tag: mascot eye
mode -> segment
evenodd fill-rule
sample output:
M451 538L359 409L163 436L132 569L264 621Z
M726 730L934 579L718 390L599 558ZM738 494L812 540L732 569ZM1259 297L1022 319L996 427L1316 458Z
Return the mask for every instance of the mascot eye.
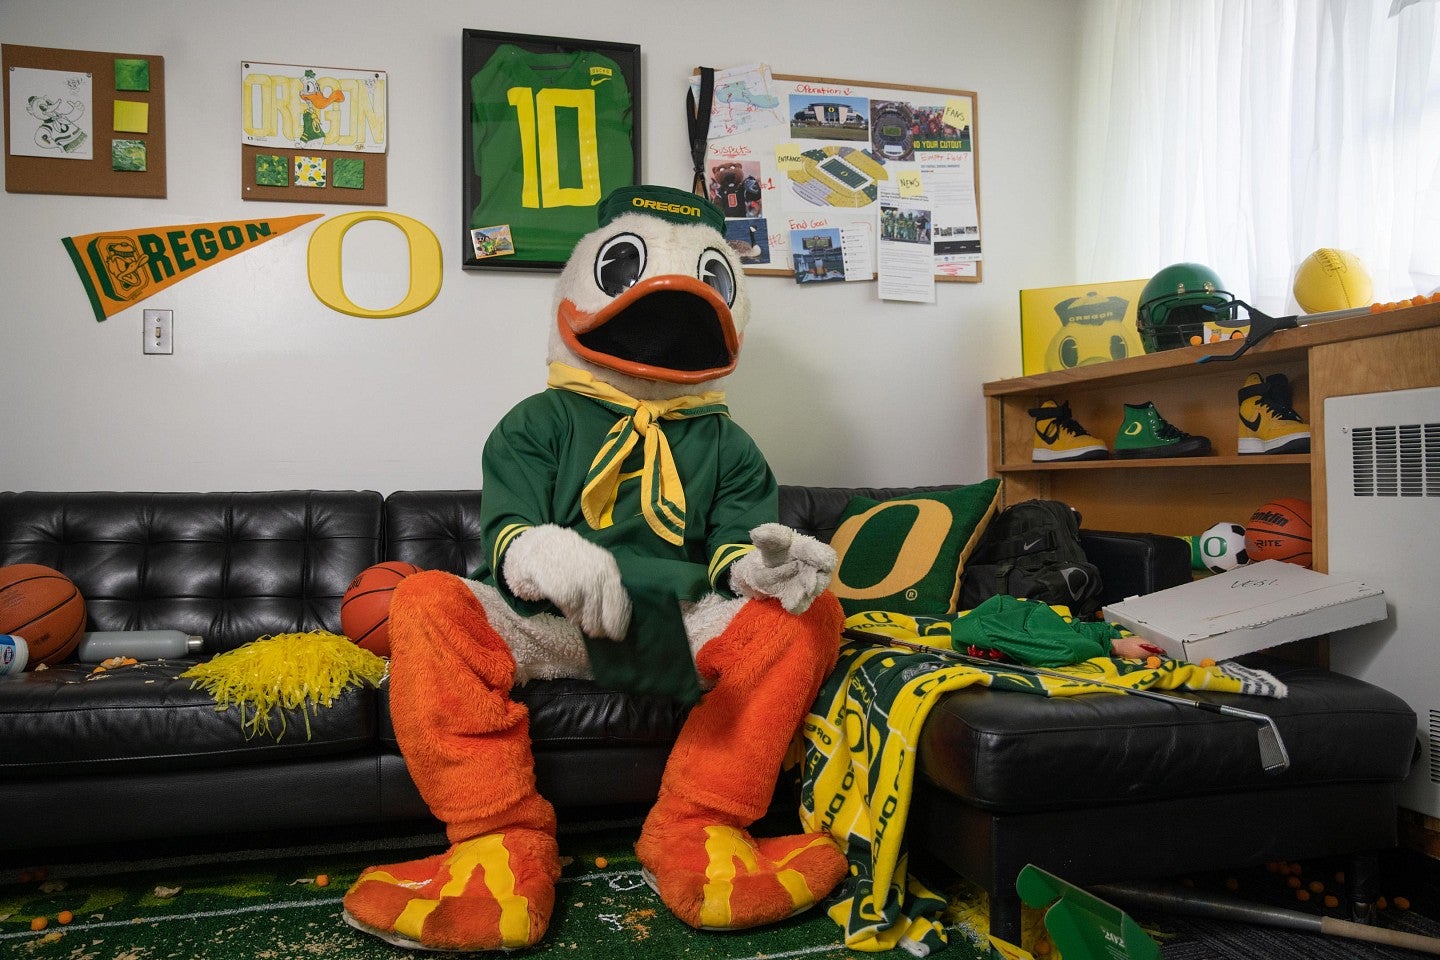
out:
M697 276L702 282L716 290L728 305L733 306L736 290L735 279L728 261L722 253L712 248L708 248L700 256L697 272Z
M1111 341L1111 355L1112 359L1125 359L1128 355L1128 347L1123 337L1119 336L1112 336Z
M1075 367L1079 361L1079 350L1077 342L1074 338L1067 337L1061 343L1059 349L1059 354L1062 365L1067 369Z
M595 268L595 278L598 286L610 297L616 297L636 283L644 271L646 263L646 248L643 240L635 234L625 233L612 238L604 243L596 257Z

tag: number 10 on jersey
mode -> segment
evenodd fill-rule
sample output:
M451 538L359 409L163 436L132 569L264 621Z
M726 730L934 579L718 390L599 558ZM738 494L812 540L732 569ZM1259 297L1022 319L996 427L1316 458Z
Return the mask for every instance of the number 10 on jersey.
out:
M515 110L519 128L523 170L522 205L527 208L549 208L567 206L589 207L598 204L601 198L600 166L594 90L588 89L532 88L516 86L508 89L508 102ZM576 140L574 147L577 164L571 175L579 173L580 186L561 186L562 158L558 132L557 111L562 109L576 110Z

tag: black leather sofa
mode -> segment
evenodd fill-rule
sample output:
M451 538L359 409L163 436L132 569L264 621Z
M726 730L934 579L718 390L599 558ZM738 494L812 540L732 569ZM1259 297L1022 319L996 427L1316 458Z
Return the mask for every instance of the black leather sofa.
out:
M1408 772L1416 737L1416 715L1399 697L1352 678L1280 660L1255 657L1289 686L1288 699L1226 698L1275 717L1293 765L1278 777L1262 772L1253 722L1114 694L1052 699L970 689L953 693L935 708L924 731L908 838L912 851L938 860L990 890L994 932L1018 943L1019 909L1013 879L1027 862L1083 885L1323 856L1354 855L1356 907L1363 911L1377 852L1396 843L1396 785ZM392 739L384 691L353 689L308 720L293 715L281 739L243 737L239 716L177 678L188 662L159 661L98 676L74 662L0 679L0 808L7 812L6 849L43 855L73 845L389 825L430 820ZM208 656L270 634L339 629L339 601L355 573L385 558L463 573L477 565L480 491L283 491L226 493L0 492L0 565L37 562L66 572L87 599L90 630L173 628L205 637ZM608 693L582 681L535 681L517 691L529 708L540 789L566 814L652 801L683 711L668 701ZM1106 580L1106 601L1162 588L1189 577L1187 547L1174 538L1085 531L1085 549ZM827 540L852 495L886 499L906 490L782 487L782 521Z

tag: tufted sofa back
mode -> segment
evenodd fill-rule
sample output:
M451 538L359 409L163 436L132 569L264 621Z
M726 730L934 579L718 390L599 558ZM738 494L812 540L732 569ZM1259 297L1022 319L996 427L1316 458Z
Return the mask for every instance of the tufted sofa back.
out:
M74 580L87 602L88 630L178 629L205 638L207 652L227 650L270 634L339 629L339 608L345 590L357 572L388 558L466 576L481 563L480 490L398 491L385 498L373 491L297 491L261 492L34 492L0 493L0 566L32 562L55 568ZM884 499L925 488L842 488L781 486L780 521L828 542L852 496Z
M318 630L339 631L339 605L346 587L358 572L382 558L383 501L379 493L364 491L281 491L220 493L29 492L0 493L0 566L32 562L59 570L75 581L87 603L88 630L176 629L204 637L209 653L230 649L269 634Z
M466 576L478 566L482 558L480 516L481 490L442 490L438 491L402 491L391 494L386 501L386 558L411 562L424 569L440 569ZM948 489L944 487L875 488L837 488L782 485L779 490L780 522L829 542L847 505L855 496L883 500L918 491Z

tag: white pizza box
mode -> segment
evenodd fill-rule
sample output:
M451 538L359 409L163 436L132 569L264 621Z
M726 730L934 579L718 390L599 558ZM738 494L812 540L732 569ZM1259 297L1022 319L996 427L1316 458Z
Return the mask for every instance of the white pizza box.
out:
M1133 597L1103 608L1106 619L1153 641L1174 658L1196 663L1207 657L1219 661L1301 639L1387 619L1384 591L1357 580L1325 574L1278 560L1266 560L1146 595Z

